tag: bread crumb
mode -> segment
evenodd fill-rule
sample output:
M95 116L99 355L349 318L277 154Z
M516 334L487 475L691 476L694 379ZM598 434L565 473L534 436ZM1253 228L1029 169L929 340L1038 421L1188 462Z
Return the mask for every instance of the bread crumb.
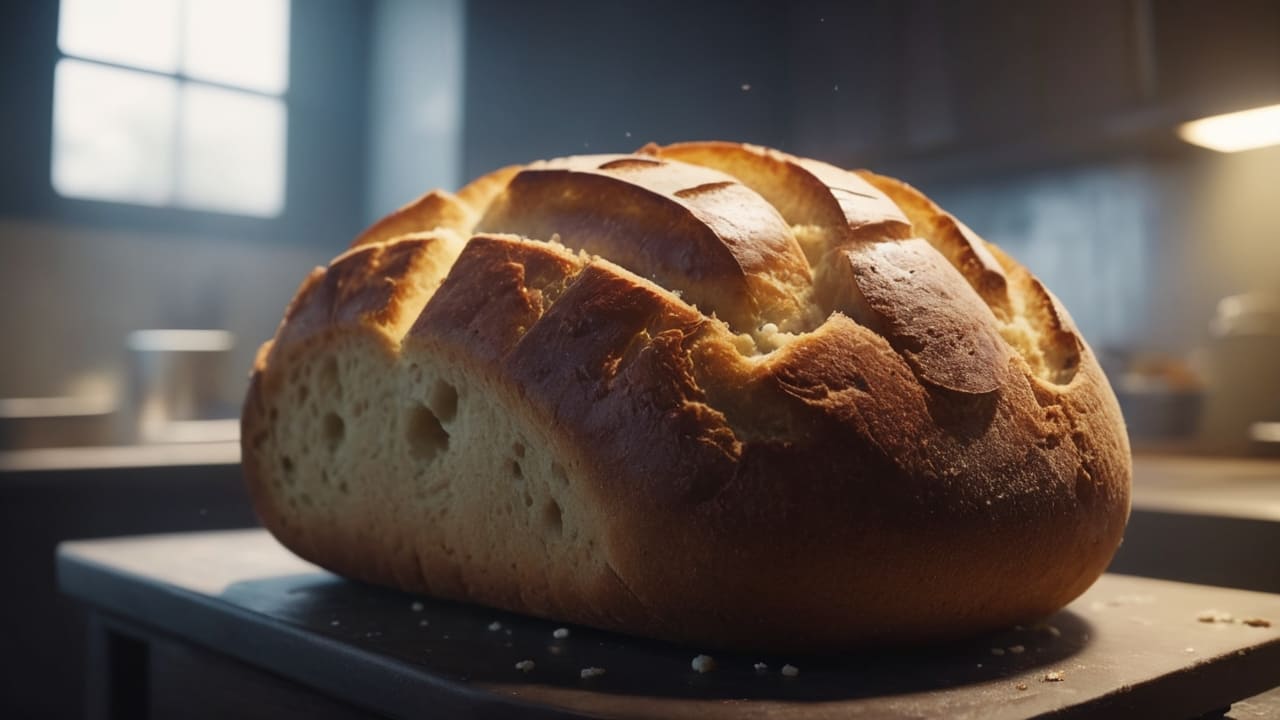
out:
M1185 653L1196 653L1195 648L1191 647L1187 647L1183 649Z
M427 619L423 619L419 621L418 625L424 627L429 626L429 622Z
M1046 625L1044 628L1047 633L1051 636L1055 638L1061 637L1061 632L1059 628L1055 626L1051 625Z
M1247 626L1265 628L1271 627L1272 623L1268 620L1262 618L1253 617L1242 619L1240 622Z
M754 670L758 673L762 673L767 672L768 668L768 664L761 662L756 662L753 666Z
M516 663L515 666L516 669L526 673L532 671L535 667L534 661L526 659Z
M1013 654L1022 654L1025 650L1025 646L1020 645L1009 646L1008 651Z
M607 673L604 668L596 667L589 667L581 669L580 676L583 679L589 679L601 676Z
M785 664L781 670L781 675L788 677L795 677L799 675L799 668L790 664Z
M1016 685L1016 689L1020 691L1025 691L1029 688L1028 687L1026 683L1019 683Z
M710 656L703 654L699 654L692 659L691 664L692 669L701 674L710 672L716 669L716 661Z
M992 647L994 648L990 648L990 654L997 656L1001 656L1005 655L1005 649L997 647Z
M1206 623L1230 623L1234 621L1233 616L1229 613L1213 609L1209 609L1199 612L1196 618L1199 622Z
M1063 673L1056 671L1046 672L1042 679L1043 682L1062 682L1064 679Z
M340 621L335 619L331 621L330 625L335 627L340 625Z
M569 628L562 627L554 630L552 634L555 639L564 639L569 637L570 633Z
M502 629L501 623L497 621L492 621L488 626L488 631L495 632Z
M976 667L980 669L983 668L983 664L982 663L978 663L977 662Z
M425 607L423 603L419 601L415 601L410 605L410 609L414 612L422 612Z

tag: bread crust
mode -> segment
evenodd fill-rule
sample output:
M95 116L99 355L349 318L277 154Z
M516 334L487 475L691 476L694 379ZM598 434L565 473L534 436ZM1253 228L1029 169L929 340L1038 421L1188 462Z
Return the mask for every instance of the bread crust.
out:
M469 226L361 244L303 282L274 341L259 352L243 416L244 467L251 495L265 525L296 553L339 573L404 589L705 647L812 652L953 638L1046 616L1079 595L1102 573L1119 543L1129 509L1130 452L1115 399L1093 355L1057 302L1027 271L905 185L752 146L705 143L645 149L633 157L560 160L485 181L491 204ZM691 242L693 258L740 258L707 276L740 294L663 286L698 279L696 272L673 273L670 257ZM356 399L318 400L328 357L361 386ZM684 185L705 186L707 173L726 173L713 190L746 200L690 210ZM764 274L794 306L782 311L747 281ZM655 244L651 255L627 253L619 237ZM771 327L770 310L799 318L791 331ZM558 206L556 197L576 191L590 202ZM549 235L557 225L573 231L529 239L497 230ZM641 167L651 180L615 177ZM818 228L801 244L800 228Z

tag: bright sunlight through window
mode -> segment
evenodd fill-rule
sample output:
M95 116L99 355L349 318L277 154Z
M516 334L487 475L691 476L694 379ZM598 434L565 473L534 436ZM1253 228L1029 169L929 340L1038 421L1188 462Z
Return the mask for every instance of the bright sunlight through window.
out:
M62 196L155 206L170 206L262 217L276 216L283 210L285 185L286 109L283 97L288 85L289 0L61 0L57 43L63 55L55 69L51 174L54 188Z

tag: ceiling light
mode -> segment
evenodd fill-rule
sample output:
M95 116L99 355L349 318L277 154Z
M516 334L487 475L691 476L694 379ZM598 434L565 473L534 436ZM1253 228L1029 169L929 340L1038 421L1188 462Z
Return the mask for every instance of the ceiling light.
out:
M1280 143L1280 104L1278 104L1209 117L1182 124L1178 129L1179 136L1186 142L1224 153L1243 151Z

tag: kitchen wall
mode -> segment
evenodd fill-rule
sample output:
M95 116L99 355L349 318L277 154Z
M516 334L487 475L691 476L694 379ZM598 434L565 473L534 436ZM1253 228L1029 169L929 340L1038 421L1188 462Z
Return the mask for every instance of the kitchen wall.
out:
M1032 268L1065 303L1095 348L1150 350L1185 355L1206 342L1218 299L1230 294L1280 290L1280 146L1236 154L1222 154L1189 149L1175 157L1153 157L961 182L951 181L924 188L986 238L1000 244Z
M430 189L459 187L462 151L465 3L461 0L380 0L373 5L371 56L369 79L369 151L366 168L367 179L365 217L369 223Z
M329 244L272 244L221 237L104 229L65 223L0 219L0 247L3 251L0 336L6 339L0 358L0 397L34 397L60 395L87 388L107 391L123 369L126 333L141 328L229 328L237 334L233 376L227 378L229 401L241 396L256 346L271 336L287 301L311 267L326 262L343 239L334 237Z
M752 1L738 2L592 2L560 0L533 3L498 0L473 0L467 3L463 174L468 179L505 165L570 154L626 152L650 142L727 138L776 146L785 144L791 111L789 85L785 3Z

